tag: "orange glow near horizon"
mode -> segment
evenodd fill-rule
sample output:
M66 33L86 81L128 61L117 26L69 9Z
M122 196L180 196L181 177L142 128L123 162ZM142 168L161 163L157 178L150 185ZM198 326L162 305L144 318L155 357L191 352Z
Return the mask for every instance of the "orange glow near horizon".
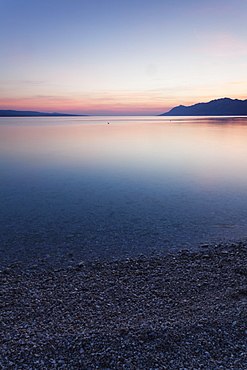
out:
M0 99L0 109L21 110L25 110L47 112L60 112L64 113L87 114L93 115L94 114L110 114L115 115L127 113L132 115L140 114L140 115L144 114L156 115L167 111L173 107L173 105L167 106L165 108L164 104L152 103L152 101L140 102L142 101L133 101L133 99L128 99L131 101L119 102L110 102L106 99L99 99L85 101L86 100L66 99L41 99L35 98L27 99Z
M156 99L152 100L149 96L135 94L131 94L120 97L117 94L110 99L109 98L81 99L78 98L72 99L61 97L42 97L20 98L10 98L0 99L0 110L12 110L37 111L51 113L55 112L76 114L95 115L158 115L168 111L174 107L180 105L185 105L187 106L202 102L205 102L219 98L225 97L226 96L215 97L215 96L194 100L192 98L188 99L178 99L172 98L168 100ZM243 100L247 99L247 96L234 97L231 99L238 99Z

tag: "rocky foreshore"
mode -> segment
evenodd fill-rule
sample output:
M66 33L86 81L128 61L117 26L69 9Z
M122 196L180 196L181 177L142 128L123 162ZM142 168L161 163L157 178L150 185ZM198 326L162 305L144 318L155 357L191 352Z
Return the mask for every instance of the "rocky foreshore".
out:
M203 246L200 251L193 252L186 250L163 256L140 257L108 262L86 262L78 261L67 267L54 267L41 261L28 267L17 263L4 266L1 272L2 285L0 363L1 369L125 369L207 369L247 369L247 247L245 243L213 246Z

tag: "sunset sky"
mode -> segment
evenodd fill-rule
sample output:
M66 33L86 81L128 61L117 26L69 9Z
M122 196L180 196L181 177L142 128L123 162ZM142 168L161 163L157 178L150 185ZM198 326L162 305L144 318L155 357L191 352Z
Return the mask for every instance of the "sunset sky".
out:
M30 110L98 115L153 115L160 114L177 105L189 105L223 97L247 99L247 0L55 0L0 0L0 54L0 109Z

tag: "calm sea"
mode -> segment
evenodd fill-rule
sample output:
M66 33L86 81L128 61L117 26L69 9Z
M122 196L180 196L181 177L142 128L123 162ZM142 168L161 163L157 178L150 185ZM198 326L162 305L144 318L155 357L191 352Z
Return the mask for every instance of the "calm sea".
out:
M90 117L30 118L0 118L1 228L1 259L18 259L31 261L37 258L45 258L50 261L65 259L85 260L97 258L113 259L157 252L165 253L179 248L195 248L200 244L242 240L247 238L247 117Z

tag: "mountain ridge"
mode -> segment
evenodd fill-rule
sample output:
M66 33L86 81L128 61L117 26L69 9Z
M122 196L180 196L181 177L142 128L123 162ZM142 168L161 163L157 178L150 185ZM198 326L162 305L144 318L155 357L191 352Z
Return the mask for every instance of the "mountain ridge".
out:
M247 115L247 100L232 99L224 97L226 98L222 98L203 103L199 103L189 106L181 105L173 108L169 111L161 114L158 116L218 116L241 115Z

